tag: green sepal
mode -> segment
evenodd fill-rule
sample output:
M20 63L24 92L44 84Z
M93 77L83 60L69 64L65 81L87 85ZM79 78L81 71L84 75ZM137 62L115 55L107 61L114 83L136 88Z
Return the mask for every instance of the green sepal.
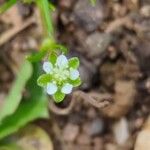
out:
M73 87L75 87L80 86L82 82L81 81L80 77L75 80L71 80L70 78L69 83L73 85Z
M78 58L76 57L72 57L74 58L69 59L69 67L76 69L78 68L80 63Z
M52 78L50 74L44 74L40 76L37 81L37 84L42 87L46 86L48 82L49 83L50 82Z
M55 64L57 59L57 55L55 53L51 53L48 59L54 66Z
M60 91L57 91L53 96L54 101L57 103L59 103L63 101L65 97L65 94Z

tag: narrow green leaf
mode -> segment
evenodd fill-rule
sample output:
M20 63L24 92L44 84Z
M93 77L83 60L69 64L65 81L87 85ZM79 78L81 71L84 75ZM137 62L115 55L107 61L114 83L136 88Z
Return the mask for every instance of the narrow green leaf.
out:
M72 57L74 58L69 59L69 67L76 69L78 68L80 63L78 58L76 57Z
M58 103L59 103L64 100L65 96L65 94L63 93L60 92L62 91L57 91L54 95L53 97L55 102Z
M32 74L32 68L31 64L27 61L25 61L22 66L20 72L19 72L15 82L14 82L10 91L7 97L6 98L4 105L2 109L1 111L0 109L0 122L7 116L8 116L14 113L18 106L20 102L22 97L22 93L24 89L26 82L28 81Z
M51 81L51 77L52 78L50 74L44 74L42 75L38 78L37 83L38 85L43 87L47 85L47 83Z

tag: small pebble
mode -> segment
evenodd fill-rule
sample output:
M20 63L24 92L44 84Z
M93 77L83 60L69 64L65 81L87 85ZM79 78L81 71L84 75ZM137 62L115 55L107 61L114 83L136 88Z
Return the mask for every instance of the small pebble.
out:
M90 123L86 123L83 128L84 132L91 136L96 136L102 133L104 128L104 125L102 120L98 118L97 118Z
M76 138L79 132L79 126L72 124L67 124L64 129L62 135L63 133L63 139L68 142L73 142Z
M99 26L103 21L105 17L106 13L105 12L106 9L103 8L105 7L104 3L101 2L103 1L97 1L97 3L95 7L93 7L90 5L88 0L79 0L76 4L74 8L73 12L72 16L73 14L74 22L76 23L85 30L89 32L93 31L99 27Z
M150 17L150 5L146 5L142 7L140 11L141 14L145 17Z
M93 139L93 142L94 146L93 150L104 150L104 146L103 148L104 144L103 138L99 137L97 137Z
M81 144L82 145L86 145L90 144L91 140L89 136L86 134L81 133L78 137L77 139L77 143Z
M96 32L92 34L87 37L83 44L83 45L87 51L88 58L89 57L97 57L102 55L106 50L112 40L112 38L110 34Z

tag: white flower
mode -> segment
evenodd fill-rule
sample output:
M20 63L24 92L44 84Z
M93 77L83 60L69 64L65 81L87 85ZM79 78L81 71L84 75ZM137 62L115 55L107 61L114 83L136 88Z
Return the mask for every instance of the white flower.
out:
M79 61L77 57L74 57L68 60L65 55L61 55L56 58L56 57L49 61L44 62L43 65L43 70L47 73L45 74L44 74L39 77L38 84L41 86L45 86L46 88L46 90L49 95L53 95L55 99L57 99L59 102L64 98L65 94L70 94L72 91L73 87L78 86L80 83L79 70L78 72L77 68L79 65Z

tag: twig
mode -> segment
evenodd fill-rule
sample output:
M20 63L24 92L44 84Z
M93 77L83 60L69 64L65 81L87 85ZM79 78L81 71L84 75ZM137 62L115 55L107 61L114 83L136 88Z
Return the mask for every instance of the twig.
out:
M79 101L83 100L87 102L95 107L100 109L105 107L109 105L110 104L112 100L112 96L109 94L101 94L96 92L90 93L86 93L82 91L75 91L72 95L70 104L69 105L67 108L61 108L55 105L55 104L51 99L49 102L49 109L54 113L60 115L65 115L69 114L75 105L77 101Z
M0 46L4 44L17 34L22 31L30 25L35 22L35 19L33 18L31 18L29 19L18 28L19 27L13 28L11 29L1 35L0 42Z

